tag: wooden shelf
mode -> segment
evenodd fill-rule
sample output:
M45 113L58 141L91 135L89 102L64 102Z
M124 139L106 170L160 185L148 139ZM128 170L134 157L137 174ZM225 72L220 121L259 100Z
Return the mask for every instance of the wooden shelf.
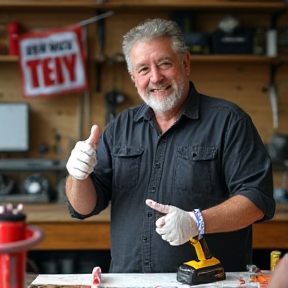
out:
M214 54L212 55L191 55L190 58L191 62L204 62L213 63L217 62L228 63L260 63L277 64L281 63L286 62L288 61L288 57L279 56L275 57L262 56L254 55L226 55ZM105 64L106 62L113 61L120 63L125 61L124 58L119 57L119 58L115 60L112 56L111 59L105 60L101 59L98 57L96 57L95 60L97 63L101 63Z
M0 62L18 62L19 58L18 56L1 55L0 55Z
M288 56L269 57L267 56L244 55L191 55L190 60L191 58L191 62L206 62L213 63L217 62L230 63L239 63L237 62L244 63L260 63L277 64L285 62L285 63L288 62ZM0 55L0 62L18 62L20 58L16 56ZM100 59L96 56L95 61L95 62L104 64L109 62L110 60L106 60ZM119 60L114 60L114 61L119 63L123 63L125 62L124 58L119 58Z
M267 10L267 12L278 11L288 7L281 1L252 1L244 0L240 1L236 0L179 0L172 1L162 0L154 1L156 0L109 0L105 1L85 0L61 0L23 0L0 0L0 7L5 7L9 8L18 7L29 7L33 8L37 7L39 8L43 7L62 8L68 9L69 8L99 8L103 9L140 8L168 8L179 9L183 8L200 9L242 9L246 10L253 9Z
M230 63L231 62L236 63L234 62L249 63L270 63L268 64L275 63L285 61L283 57L279 56L280 57L257 56L253 55L191 55L190 60L191 58L191 62L207 62L211 63L216 62L226 62Z

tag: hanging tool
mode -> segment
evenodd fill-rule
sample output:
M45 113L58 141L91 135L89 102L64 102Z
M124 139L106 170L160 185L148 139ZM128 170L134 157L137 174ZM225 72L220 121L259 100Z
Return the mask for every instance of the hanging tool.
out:
M97 76L96 83L96 92L101 92L101 80L102 64L105 60L105 21L104 19L100 19L97 23L98 37L99 43L100 53L97 57L96 66L96 78ZM98 13L102 13L100 10Z
M15 185L14 180L10 179L5 175L1 173L0 174L0 195L5 195L13 193L15 189Z
M96 92L101 92L101 65L105 60L104 50L105 38L105 24L104 19L113 15L115 13L112 11L110 11L103 13L99 10L96 16L93 17L80 22L79 25L84 26L85 26L94 22L98 21L97 25L98 31L98 36L100 48L100 55L97 56L96 67L96 75L97 79L96 84Z
M222 280L226 280L226 275L223 267L220 261L214 257L213 257L208 248L207 242L203 236L199 241L198 236L190 239L190 243L194 246L197 256L197 260L192 260L183 264L178 268L177 277L177 281L184 284L193 285L203 284Z
M115 118L116 114L116 106L124 101L124 96L116 90L112 90L106 93L105 97L106 107L106 125L107 125Z
M87 25L96 22L101 22L98 27L99 27L99 34L100 48L102 56L104 55L104 19L114 14L114 12L110 11L103 13L100 11L97 16L82 21L77 24L82 25L83 31L83 41L85 50L86 58L88 54L88 36ZM82 94L78 111L79 116L78 129L78 138L83 139L84 132L88 131L83 131L83 127L91 127L91 123L90 102L90 91L86 90ZM98 80L96 84L97 86L100 85L100 77L101 71L100 73L100 69L97 73ZM96 67L100 67L99 65ZM85 119L83 119L84 117L85 115Z
M120 76L119 74L119 70L115 65L118 61L124 57L122 53L117 53L111 58L112 82L112 89L108 92L105 94L106 112L106 126L115 118L116 114L116 109L118 105L122 103L125 99L124 95L115 88L116 84L116 83L121 82L116 79Z

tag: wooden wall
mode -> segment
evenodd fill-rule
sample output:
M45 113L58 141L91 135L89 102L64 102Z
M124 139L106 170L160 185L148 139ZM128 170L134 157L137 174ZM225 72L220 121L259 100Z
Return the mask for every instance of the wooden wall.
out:
M141 102L127 72L125 64L109 61L105 64L101 64L101 92L96 92L97 78L95 68L96 64L95 59L100 53L99 42L97 35L97 23L87 25L88 37L88 71L90 88L88 94L80 93L50 98L43 98L28 100L21 95L19 70L17 61L0 61L0 102L28 102L30 106L30 152L20 154L0 154L0 158L17 157L34 157L67 158L76 142L88 138L92 124L98 124L102 130L105 129L105 117L106 111L105 94L114 88L118 90L125 96L125 101L117 107L117 112ZM267 63L225 62L207 62L191 61L191 78L200 92L230 100L236 103L248 112L251 116L264 142L268 142L273 132L271 107L268 90L271 64ZM96 11L92 9L47 9L41 8L16 10L18 9L0 9L0 25L4 26L14 19L22 24L24 32L36 29L45 29L70 25L95 16ZM173 10L169 9L150 9L133 10L125 9L115 11L115 15L106 19L105 54L110 59L121 51L122 36L132 27L144 19L158 17L169 18ZM275 81L279 105L279 132L288 134L288 67L287 62L278 67ZM268 13L251 11L241 12L232 14L238 17L244 26L255 27L269 27L272 19ZM203 10L196 14L197 29L206 32L211 32L216 28L219 20L230 11L214 12ZM280 26L287 26L288 14L282 15L279 22ZM38 147L42 144L48 145L48 152L40 155ZM281 173L275 173L275 180L276 186L280 184ZM2 32L0 36L0 41L5 41L6 35ZM57 143L57 135L61 140Z

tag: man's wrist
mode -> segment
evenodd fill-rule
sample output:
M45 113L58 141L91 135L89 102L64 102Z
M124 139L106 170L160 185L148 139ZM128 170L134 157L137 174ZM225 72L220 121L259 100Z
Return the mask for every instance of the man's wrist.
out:
M194 209L193 211L195 215L196 221L198 232L198 237L200 240L203 236L205 232L205 226L203 217L201 212L200 209Z

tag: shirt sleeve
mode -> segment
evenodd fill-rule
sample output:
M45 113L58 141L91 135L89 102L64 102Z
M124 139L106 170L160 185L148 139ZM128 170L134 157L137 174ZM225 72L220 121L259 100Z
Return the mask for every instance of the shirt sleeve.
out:
M229 190L230 195L235 195L240 194L251 200L265 215L261 221L269 220L274 216L275 210L275 201L273 197L273 175L271 158L254 125L250 117L245 113L243 113L242 117L237 117L231 116L228 128L225 137L224 157L223 162L227 186Z

